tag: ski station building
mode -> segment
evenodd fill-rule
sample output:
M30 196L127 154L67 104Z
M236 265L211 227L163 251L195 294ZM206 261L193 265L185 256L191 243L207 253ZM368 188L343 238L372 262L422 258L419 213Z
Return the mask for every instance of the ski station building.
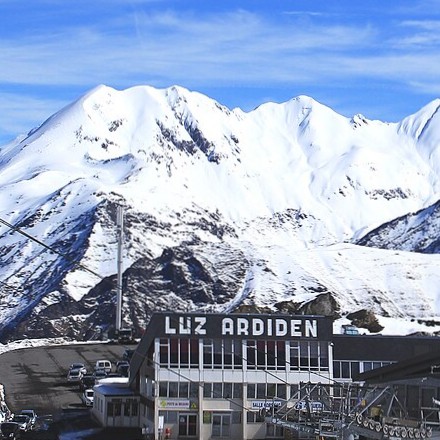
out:
M104 427L128 427L141 429L146 438L165 439L272 439L325 436L324 427L312 425L313 415L331 407L336 408L335 401L351 408L362 404L352 416L358 418L357 434L367 436L365 429L377 430L379 434L370 438L383 438L383 433L370 417L370 405L360 395L360 388L352 387L353 379L372 370L386 368L399 361L440 350L440 340L435 337L370 336L355 334L333 334L333 322L330 317L298 315L155 313L131 360L129 383L103 382L95 387L93 415ZM434 385L430 382L430 396L440 400L440 383ZM379 402L386 393L374 391L371 402ZM428 432L423 426L413 433L421 437ZM334 425L326 430L335 438ZM342 411L339 406L335 417L340 417ZM279 416L289 413L289 417Z

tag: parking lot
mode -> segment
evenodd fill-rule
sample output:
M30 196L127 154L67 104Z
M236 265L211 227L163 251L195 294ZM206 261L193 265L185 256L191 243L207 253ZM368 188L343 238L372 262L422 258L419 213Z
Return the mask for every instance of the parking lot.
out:
M97 360L104 359L110 360L113 364L122 359L123 353L127 347L117 344L100 344L73 345L27 348L8 352L0 354L0 382L5 386L6 401L11 411L16 412L26 408L36 409L38 415L52 419L66 411L85 408L81 401L78 384L68 383L66 377L69 365L75 362L82 362L92 371Z

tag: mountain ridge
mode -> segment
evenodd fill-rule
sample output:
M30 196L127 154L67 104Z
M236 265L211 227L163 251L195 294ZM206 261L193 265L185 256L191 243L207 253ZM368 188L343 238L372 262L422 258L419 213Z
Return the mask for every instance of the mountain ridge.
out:
M310 97L300 96L281 104L264 103L252 111L232 110L201 94L176 86L164 90L142 85L119 92L102 84L52 116L25 138L0 148L0 216L82 265L101 275L100 279L10 230L0 229L0 280L18 293L14 297L4 288L0 297L0 322L5 328L0 338L39 337L43 334L87 337L97 325L109 328L114 321L112 308L115 292L116 250L116 207L123 206L126 219L124 251L124 320L142 330L153 310L172 306L178 310L233 311L240 307L289 312L324 311L340 320L361 309L373 314L387 331L389 319L395 318L418 331L438 331L416 323L440 320L436 299L437 241L432 232L416 236L401 227L400 242L412 241L412 247L389 245L398 240L391 232L398 219L419 218L430 232L439 223L432 207L438 200L440 171L438 161L440 133L439 99L396 124L370 120L359 114L348 119ZM430 259L414 250L432 249ZM69 314L67 303L76 313Z

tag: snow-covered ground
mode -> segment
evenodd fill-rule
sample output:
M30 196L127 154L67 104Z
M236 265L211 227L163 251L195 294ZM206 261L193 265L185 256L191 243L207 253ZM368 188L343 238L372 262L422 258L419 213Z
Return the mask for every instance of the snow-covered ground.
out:
M91 311L63 316L44 315L52 306L69 301L78 305L98 283L116 272L116 239L114 205L123 205L130 218L124 252L124 269L130 268L139 258L158 258L166 248L200 242L201 258L216 267L222 257L227 260L235 249L241 250L247 270L230 294L231 299L210 309L231 310L242 301L271 308L279 302L306 303L322 292L330 292L340 305L342 315L365 308L375 313L387 333L424 331L417 320L440 321L439 254L429 255L412 252L421 243L435 239L422 234L405 247L406 228L399 228L400 250L371 248L353 245L360 237L389 221L429 206L440 199L440 100L435 100L397 124L368 120L359 114L347 119L309 97L301 96L281 104L266 103L247 113L238 109L230 110L202 94L177 87L160 90L145 85L120 91L102 85L60 111L26 137L0 148L0 217L71 259L66 259L4 225L0 225L0 327L28 318L37 323L40 316L51 323L54 334L89 320ZM209 251L201 255L208 244L221 244L216 262ZM191 299L186 307L197 307ZM105 203L111 203L106 212L102 207Z
M101 342L99 341L89 341L91 342L78 341L62 338L38 338L34 339L28 339L18 340L5 344L0 343L0 354L10 351L28 348L46 346L61 345L84 344L96 344Z

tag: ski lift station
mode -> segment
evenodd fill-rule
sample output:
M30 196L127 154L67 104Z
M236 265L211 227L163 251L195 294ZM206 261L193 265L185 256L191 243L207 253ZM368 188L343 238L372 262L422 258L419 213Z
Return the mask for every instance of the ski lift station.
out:
M155 313L131 360L129 380L124 382L105 379L95 386L93 416L105 427L125 427L139 430L140 438L163 439L314 439L415 439L440 437L440 341L437 337L362 335L351 328L341 334L333 334L333 323L330 317L299 315L222 314L173 313Z

